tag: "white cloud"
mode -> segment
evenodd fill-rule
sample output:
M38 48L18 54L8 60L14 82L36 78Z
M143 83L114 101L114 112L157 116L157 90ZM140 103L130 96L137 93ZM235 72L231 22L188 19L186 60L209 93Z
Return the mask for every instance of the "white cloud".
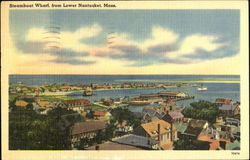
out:
M179 36L178 34L167 28L164 28L160 26L154 26L152 29L151 38L146 40L141 44L140 43L141 48L147 48L151 46L153 46L165 44L165 45L172 44L176 42Z
M214 42L219 39L218 38L217 36L207 35L198 34L194 34L187 37L182 41L180 45L180 49L171 54L167 54L173 57L184 56L182 55L198 54L194 52L198 49L201 49L209 52L213 51L225 45L226 44L222 43Z
M71 32L72 31L62 31L58 33L54 33L49 31L48 29L40 28L31 28L28 32L26 36L26 41L37 42L46 43L46 45L44 49L49 49L48 46L52 46L51 45L66 49L69 49L78 52L84 51L87 52L92 47L81 42L79 41L81 40L97 36L102 30L101 26L97 24L93 24L93 25L85 27L80 28L75 31Z

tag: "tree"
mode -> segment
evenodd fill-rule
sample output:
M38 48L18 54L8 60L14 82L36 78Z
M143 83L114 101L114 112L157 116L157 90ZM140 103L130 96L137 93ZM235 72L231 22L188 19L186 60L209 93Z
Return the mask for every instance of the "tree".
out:
M71 149L69 137L69 127L73 124L78 120L73 118L68 120L68 124L66 128L62 128L60 122L64 122L62 117L65 115L75 114L75 111L69 110L62 108L55 108L48 112L48 115L41 115L37 113L29 107L28 108L16 107L12 101L9 107L13 109L9 113L9 149L12 150L20 149L27 150L62 150Z
M94 112L95 111L91 110L86 114L86 118L91 119L95 118L94 117Z
M186 107L182 112L185 117L187 117L197 119L201 119L206 120L211 123L214 123L216 121L216 117L220 115L220 111L218 107L214 104L210 102L206 101L200 101L198 102L194 102L190 104L190 107Z
M209 142L200 141L196 140L186 139L180 139L176 141L174 141L174 150L208 150L210 146L209 147Z

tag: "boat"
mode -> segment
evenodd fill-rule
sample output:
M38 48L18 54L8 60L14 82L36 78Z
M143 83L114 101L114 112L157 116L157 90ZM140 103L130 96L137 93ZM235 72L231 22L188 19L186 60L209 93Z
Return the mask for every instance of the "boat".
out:
M83 96L92 96L93 95L93 91L91 89L87 89L83 92Z
M197 90L200 91L204 91L208 89L209 88L202 85L199 87L197 87Z

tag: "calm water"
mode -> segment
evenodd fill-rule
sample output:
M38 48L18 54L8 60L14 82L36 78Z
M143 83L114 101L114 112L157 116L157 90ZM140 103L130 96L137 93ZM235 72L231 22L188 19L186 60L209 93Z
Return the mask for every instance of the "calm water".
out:
M74 84L106 83L110 83L141 82L153 82L151 81L164 82L165 80L186 79L223 79L228 79L241 78L237 75L182 75L12 75L8 78L10 79L10 84L14 84L21 81L26 85L34 86L38 85L42 85L45 83L56 83L63 84L61 83ZM223 98L227 98L231 99L235 101L240 101L240 83L204 83L204 87L205 86L209 87L207 91L197 91L195 87L183 87L169 88L166 90L173 91L179 91L187 93L191 96L195 96L195 99L182 101L177 102L178 105L187 106L192 102L201 100L205 100L213 102L219 97ZM115 98L127 96L133 96L143 94L156 93L165 89L159 88L145 88L143 89L134 89L118 90L114 90L96 91L93 96L87 97L83 97L81 92L76 92L68 96L73 96L76 98L84 98L88 99L92 101L98 101L102 98ZM133 111L141 111L142 106L134 107L128 107Z

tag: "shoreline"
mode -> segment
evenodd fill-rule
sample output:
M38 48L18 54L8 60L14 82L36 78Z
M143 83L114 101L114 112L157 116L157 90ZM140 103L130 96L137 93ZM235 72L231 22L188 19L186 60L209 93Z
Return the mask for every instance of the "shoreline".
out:
M73 93L78 92L82 92L85 90L74 90L76 91L62 92L44 92L39 94L42 96L69 96L67 95ZM194 81L190 82L189 80L189 83L229 83L227 84L232 83L240 83L240 81ZM93 92L103 91L110 90L110 91L115 90L123 90L138 89L142 89L157 88L155 87L148 87L146 88L121 88L105 89L101 89L93 90ZM163 89L172 88L177 88L177 86L168 86L167 88L163 88ZM191 87L199 87L199 85L197 86L188 86ZM183 81L174 81L177 82L185 82ZM35 93L31 93L33 94L29 94L31 95L35 95Z

